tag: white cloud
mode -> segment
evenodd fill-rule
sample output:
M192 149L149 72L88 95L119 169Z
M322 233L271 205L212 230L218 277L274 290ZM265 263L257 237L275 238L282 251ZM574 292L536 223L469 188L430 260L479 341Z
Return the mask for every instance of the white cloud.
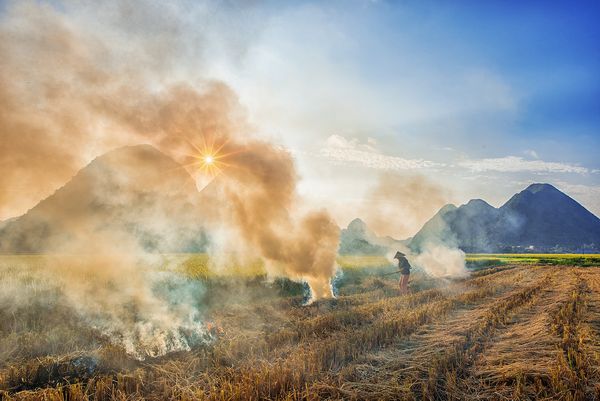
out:
M341 135L334 134L329 136L326 140L325 143L326 148L347 149L362 150L372 152L377 152L375 147L377 143L374 139L369 137L367 140L367 143L361 143L358 139L354 138L347 138Z
M330 135L325 142L325 147L320 150L320 156L334 163L353 164L357 164L369 168L384 170L405 170L429 168L443 166L443 164L421 159L407 159L383 154L374 148L375 141L368 140L366 144L360 142L356 139L349 139L339 135Z
M536 151L534 150L525 150L523 153L526 155L531 157L535 159L539 159L539 157Z
M476 172L490 171L507 172L529 172L552 173L571 173L584 174L589 173L589 169L572 164L556 162L548 162L541 160L526 160L521 157L513 156L507 156L500 158L492 158L472 160L465 160L458 163L459 166L464 167Z

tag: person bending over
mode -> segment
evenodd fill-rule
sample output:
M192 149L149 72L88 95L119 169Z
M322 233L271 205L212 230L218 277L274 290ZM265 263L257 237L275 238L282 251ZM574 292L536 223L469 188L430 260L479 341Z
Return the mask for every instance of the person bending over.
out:
M406 258L404 253L398 251L395 255L394 259L398 259L398 264L401 274L400 283L399 281L400 294L404 294L408 293L408 284L410 273L411 266Z

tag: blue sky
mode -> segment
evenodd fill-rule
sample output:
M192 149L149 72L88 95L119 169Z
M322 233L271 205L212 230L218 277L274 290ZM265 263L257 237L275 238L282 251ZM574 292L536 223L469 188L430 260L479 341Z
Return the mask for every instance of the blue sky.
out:
M306 193L322 195L320 199L336 199L349 206L348 218L382 171L420 174L442 182L451 189L453 202L462 203L473 197L482 197L497 206L531 182L550 182L569 193L598 215L600 211L600 78L600 7L599 3L535 2L368 2L300 3L269 8L260 30L232 75L224 74L224 80L233 82L263 129L281 135L281 140L299 152L299 163L306 180ZM345 145L366 152L359 155L347 151L346 161L340 152L323 151L332 136L345 138ZM369 155L381 161L381 156L392 158L394 168L369 161ZM334 167L322 162L335 153ZM432 162L418 163L397 164L400 160Z
M471 198L483 198L497 207L531 182L549 182L568 193L598 215L600 209L600 2L387 1L278 2L146 1L71 2L57 1L38 3L52 7L83 32L107 41L116 55L143 53L144 47L167 37L170 41L168 57L146 65L158 65L156 74L162 83L219 78L235 90L259 134L292 150L302 177L300 192L310 202L331 209L342 226L368 208L377 208L370 194L386 174L395 173L401 186L403 177L418 175L442 188L448 202L465 203ZM3 15L11 4L0 0ZM440 205L429 205L432 215ZM400 237L408 233L386 232Z
M464 141L463 146L471 145L474 156L494 157L499 150L511 151L517 146L535 148L550 159L586 164L598 168L600 161L590 150L599 146L600 109L600 28L597 22L600 17L600 5L591 3L541 2L518 4L502 2L376 2L344 7L339 3L325 7L305 5L306 26L298 28L294 23L288 32L300 42L306 41L309 46L319 46L319 34L328 29L339 35L337 39L325 40L331 63L351 72L371 90L381 92L391 101L413 96L436 109L455 102L461 104L461 85L466 76L479 74L481 81L490 80L490 88L483 88L470 99L475 103L489 101L489 107L466 107L438 118L441 125L448 119L460 119L461 129L450 141ZM430 134L428 127L436 122L428 116L420 121L390 121L390 126L398 131L406 128L441 141L446 134L437 128ZM406 80L413 80L412 93L393 94L393 88L402 89ZM311 13L317 16L317 23L330 26L326 28L316 28L309 23ZM511 97L505 101L515 104L493 104L495 95ZM493 89L504 89L507 93L492 93ZM483 146L488 142L494 147Z

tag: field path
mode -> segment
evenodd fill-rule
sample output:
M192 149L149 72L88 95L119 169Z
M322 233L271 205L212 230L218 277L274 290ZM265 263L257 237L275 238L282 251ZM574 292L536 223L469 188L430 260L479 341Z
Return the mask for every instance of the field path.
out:
M474 325L488 320L490 311L500 308L508 302L512 302L512 308L517 308L546 287L556 274L551 271L543 273L530 269L514 269L475 279L467 284L474 285L477 281L492 280L499 292L458 308L444 317L422 327L409 337L387 348L370 353L358 359L336 378L343 393L337 395L352 395L358 398L387 399L395 399L401 394L409 398L415 395L419 398L424 395L424 388L431 373L431 365L435 360L453 354L457 343L468 348L480 348L479 344L467 344L472 341L479 342L473 335Z
M587 348L586 353L591 356L590 364L589 368L590 382L595 384L594 390L590 390L598 401L600 398L600 268L589 268L582 271L582 276L586 281L589 290L587 301L587 313L583 322L584 327L583 330L587 340L585 344Z
M589 313L587 317L586 322L590 327L592 331L592 344L596 347L600 347L600 269L588 268L582 274L588 284L590 290L590 294L588 302L588 309Z
M536 398L542 396L541 392L546 391L551 384L557 360L557 351L560 347L560 340L552 330L553 318L560 308L569 301L578 284L578 277L570 271L554 269L553 280L547 287L543 288L536 302L513 317L507 325L498 329L494 337L489 339L485 347L485 352L480 353L469 370L469 379L461 386L464 393L473 398L502 399ZM524 395L525 387L529 393Z

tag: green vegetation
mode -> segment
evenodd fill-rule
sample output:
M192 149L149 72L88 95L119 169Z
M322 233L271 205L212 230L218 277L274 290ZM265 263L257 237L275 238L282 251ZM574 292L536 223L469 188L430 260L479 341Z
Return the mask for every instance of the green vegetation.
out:
M468 267L473 269L511 264L528 265L537 265L574 266L588 267L593 266L600 266L600 254L468 254L466 260Z
M466 254L467 268L476 269L507 265L544 265L589 267L594 266L600 266L600 254ZM245 265L232 263L225 269L218 271L211 270L208 254L181 254L164 256L168 261L179 260L179 269L190 277L199 278L208 278L216 276L245 277L262 276L266 275L264 263L259 259L247 261ZM360 255L342 255L337 257L337 262L345 275L357 276L365 276L395 272L394 263L382 256Z
M226 268L215 270L211 266L208 254L174 254L170 255L163 255L165 267L174 263L181 272L191 277L204 279L216 276L245 277L259 276L266 275L265 265L263 261L259 259L246 260L244 263L236 262L229 262ZM343 270L347 270L369 268L376 268L383 269L388 268L392 265L389 260L382 256L345 255L337 257L337 263Z
M164 266L175 266L175 269L189 277L196 279L201 279L205 280L217 277L234 277L247 278L265 276L266 272L264 262L260 259L253 259L241 261L237 261L232 257L228 262L226 268L218 268L210 263L209 255L205 253L200 253L196 254L178 254L162 255L164 259Z

